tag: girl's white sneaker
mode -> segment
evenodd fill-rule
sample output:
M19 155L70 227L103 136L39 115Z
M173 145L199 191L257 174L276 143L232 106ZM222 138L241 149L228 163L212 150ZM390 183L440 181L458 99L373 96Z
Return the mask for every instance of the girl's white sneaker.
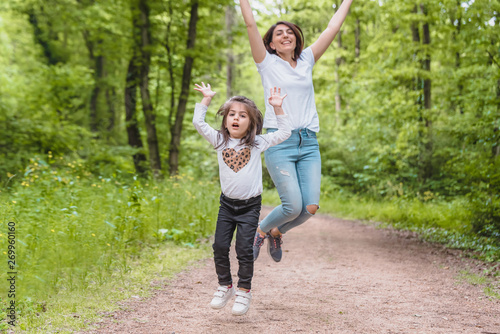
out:
M235 315L240 316L246 314L249 309L252 296L250 291L246 291L238 290L236 293L236 297L235 302L232 309L232 314Z
M214 296L210 304L211 307L215 309L220 309L224 307L230 299L234 296L235 292L234 286L229 287L225 286L219 286L214 294Z

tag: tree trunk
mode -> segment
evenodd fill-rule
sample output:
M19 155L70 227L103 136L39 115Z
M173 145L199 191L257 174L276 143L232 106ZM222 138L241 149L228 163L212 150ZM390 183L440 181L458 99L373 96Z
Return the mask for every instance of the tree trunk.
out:
M430 38L430 30L428 20L429 18L427 8L424 4L421 4L421 10L426 20L423 26L423 42L425 53L422 65L423 70L426 72L423 82L423 91L425 115L424 118L424 125L426 128L426 138L424 146L425 151L424 155L423 178L427 180L432 178L434 173L432 164L433 150L433 139L431 113L431 109L432 105L431 100L431 84L432 86L431 73Z
M137 86L140 80L139 75L139 70L136 64L138 63L137 50L133 50L134 54L129 63L126 80L126 86L124 95L125 99L126 122L126 126L128 138L128 142L131 147L138 149L138 151L133 155L133 159L136 172L141 175L145 175L146 169L145 165L147 160L145 155L143 152L143 145L140 133L136 114L137 94Z
M106 100L108 108L109 114L107 130L110 131L114 130L116 113L115 106L116 93L115 88L111 87L106 89Z
M150 165L155 178L159 178L161 175L161 164L160 155L155 122L155 115L151 101L149 87L149 76L151 57L151 37L149 13L149 8L146 0L140 0L138 5L140 13L138 20L134 20L136 32L140 32L141 45L140 60L140 79L141 77L140 91L143 111L145 118Z
M493 131L495 135L495 138L493 143L491 152L493 159L500 157L500 144L499 140L500 128L500 117L498 117L500 114L500 79L497 79L496 92L497 113L497 120L496 118ZM500 26L500 21L499 23L500 16L497 10L495 13L495 25L498 29ZM492 46L498 43L498 40L491 40ZM500 64L495 61L495 65L500 69ZM493 62L494 60L493 55L489 54ZM500 58L500 51L497 51L497 54ZM495 49L499 50L498 47ZM497 37L498 39L498 34Z
M462 22L462 18L461 11L462 9L461 4L461 0L456 0L456 8L457 18L453 14L451 17L451 22L455 29L453 33L453 40L455 44L455 69L458 71L461 65L460 51L459 38L461 30ZM456 102L452 101L451 105L451 109L455 111L458 107L460 114L464 114L463 106L461 100L463 89L463 85L462 80L458 79L457 87L458 89L458 93L456 97ZM457 22L455 26L455 21Z
M414 60L423 73L416 76L414 83L414 90L418 92L417 104L419 128L418 133L419 152L418 159L418 173L420 181L424 182L433 176L432 159L433 152L432 121L430 118L431 102L431 84L432 84L430 71L431 67L431 60L429 48L430 44L430 32L426 5L419 5L425 20L422 29L422 44L421 42L419 26L418 20L414 20L411 24L412 38L415 49L414 56ZM411 12L418 14L418 8L416 4ZM420 55L422 48L424 54Z
M169 153L169 170L171 175L175 175L178 171L179 153L183 119L185 114L187 102L190 90L191 75L194 59L189 52L194 49L196 36L196 26L198 19L198 0L191 0L191 7L187 45L188 56L186 56L184 65L181 90L174 124L171 129L171 143Z
M425 173L428 158L426 154L426 144L427 140L426 135L426 131L424 111L424 106L425 100L423 91L424 89L424 80L421 76L421 71L425 65L421 57L421 49L422 49L420 33L419 20L415 19L411 23L410 27L412 32L412 38L414 50L413 59L418 69L419 74L414 78L413 85L413 90L418 93L415 103L417 105L418 119L418 152L417 169L420 182L422 183L426 180ZM418 6L416 4L411 12L414 14L419 14Z
M50 39L46 37L51 35L50 33L46 34L42 29L39 23L38 17L36 13L34 8L30 8L27 12L29 23L32 25L34 34L35 41L41 46L44 55L49 65L55 65L62 60L58 56L51 46Z
M358 17L356 20L355 39L355 58L358 59L359 59L360 55L361 44L360 39L360 30L361 32L360 25L360 20Z
M418 23L414 20L411 24L412 37L413 45L415 49L413 56L414 57L414 61L418 61L418 56L420 45L420 35ZM418 92L421 88L421 79L418 75L414 80L414 85L413 89ZM418 12L418 7L415 5L412 11L412 13L417 14ZM420 96L417 100L417 104L421 105L421 99Z
M233 96L233 77L235 65L234 62L234 56L232 48L233 40L233 30L235 19L234 7L231 4L226 7L225 19L226 17L226 29L228 46L227 55L227 64L226 87L226 96L228 99Z
M101 53L100 47L102 43L102 38L96 43L99 50L95 50L96 45L90 40L89 34L88 30L83 32L84 37L89 54L90 61L93 63L94 81L94 86L92 90L90 101L90 127L91 131L95 133L98 132L99 119L98 118L98 101L101 90L102 83L104 78L104 65L105 60L103 55Z
M430 32L429 23L425 22L423 25L423 42L425 53L423 63L423 67L422 65L424 71L428 72L423 82L424 102L424 108L430 111L431 107L431 81L430 77L431 63L431 59L429 47L430 45ZM427 8L423 5L421 5L422 12L424 16L428 18Z
M101 81L103 76L104 58L101 54L95 58L95 64L94 81L95 79L94 87L92 91L90 105L90 125L91 131L95 133L98 132L98 126L99 122L98 117L98 100L101 89Z
M90 104L90 128L92 132L97 133L99 130L100 119L99 121L99 110L98 103L100 94L103 89L106 89L106 97L108 93L104 83L104 80L106 76L105 65L105 57L103 54L103 50L102 46L104 42L103 38L99 37L95 41L92 37L91 31L84 29L82 33L88 51L90 62L92 65L91 69L93 70L94 86L91 93ZM77 0L78 3L85 8L86 7L96 5L94 0L87 1ZM100 36L101 31L97 30L95 35Z
M341 120L340 115L342 106L341 105L341 98L340 87L341 83L340 79L339 70L340 67L343 62L343 59L340 53L342 52L343 45L342 44L342 32L340 29L336 37L337 39L337 44L339 52L339 56L336 59L336 65L334 73L334 79L336 83L335 100L335 110L336 126L341 126ZM339 8L340 4L336 0L336 8Z
M169 78L171 90L170 103L169 113L168 120L168 128L171 129L172 127L172 120L173 114L175 107L175 81L173 65L172 54L170 43L171 23L173 19L173 12L172 8L171 1L168 2L169 21L167 25L165 41L165 46L167 53Z
M492 158L498 158L500 155L500 144L498 140L499 134L500 133L499 124L500 120L497 118L493 132L495 134L495 138L494 143L493 143L491 152L492 154ZM497 115L500 115L500 79L498 79L497 82L496 90L497 106Z

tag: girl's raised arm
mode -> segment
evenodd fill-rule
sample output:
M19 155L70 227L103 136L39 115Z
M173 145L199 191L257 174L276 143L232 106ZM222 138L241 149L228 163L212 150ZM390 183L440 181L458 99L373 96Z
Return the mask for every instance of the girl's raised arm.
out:
M341 5L332 18L329 23L326 29L322 33L317 40L311 46L316 62L321 57L333 41L336 35L339 31L348 13L350 7L353 0L344 0Z
M246 25L253 58L256 63L261 63L264 59L266 55L266 49L261 36L258 30L252 11L251 7L248 0L240 0L240 6L244 21Z

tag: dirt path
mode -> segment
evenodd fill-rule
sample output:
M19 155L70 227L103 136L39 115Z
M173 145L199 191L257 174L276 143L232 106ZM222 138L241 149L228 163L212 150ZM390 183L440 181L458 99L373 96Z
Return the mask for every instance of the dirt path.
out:
M465 263L449 252L387 230L381 230L355 222L318 215L305 224L289 232L284 239L284 253L282 262L274 263L264 249L256 263L252 292L253 296L251 309L246 316L236 317L231 315L232 302L220 311L212 310L208 305L217 286L213 260L207 260L200 266L181 273L151 299L127 303L128 310L119 312L90 333L229 333L442 333L500 333L500 300L489 300L483 293L481 288L458 282L457 277ZM238 268L233 264L233 275ZM236 264L233 251L232 263Z

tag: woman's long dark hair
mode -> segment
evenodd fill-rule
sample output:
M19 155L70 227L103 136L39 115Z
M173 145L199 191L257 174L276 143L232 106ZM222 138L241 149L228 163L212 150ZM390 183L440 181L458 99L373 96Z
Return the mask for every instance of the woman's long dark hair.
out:
M276 50L272 49L270 45L272 41L274 31L277 26L281 24L285 25L293 31L296 38L296 46L294 51L294 55L292 59L296 61L299 58L304 46L304 38L303 33L300 27L293 23L286 21L279 21L271 26L264 36L263 41L267 51L272 54L277 54Z
M215 149L226 146L230 138L229 132L226 126L226 119L233 103L236 102L242 103L245 107L249 118L249 126L246 134L241 139L241 145L252 147L256 146L255 137L262 133L263 123L263 117L261 112L253 101L243 96L234 96L225 102L219 109L217 113L218 116L222 116L222 120L221 127L219 131L222 137L222 142Z

